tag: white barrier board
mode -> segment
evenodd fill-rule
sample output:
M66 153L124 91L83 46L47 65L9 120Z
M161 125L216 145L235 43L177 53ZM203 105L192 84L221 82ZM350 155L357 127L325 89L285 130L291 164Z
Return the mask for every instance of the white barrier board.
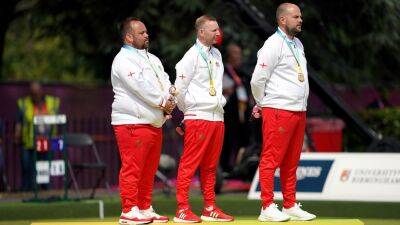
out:
M377 201L400 202L400 153L302 153L301 160L297 172L297 200L333 200L356 201ZM260 199L260 188L258 171L257 171L252 183L248 198L251 199ZM282 199L282 195L280 191L279 170L275 174L275 184L274 191L275 199Z

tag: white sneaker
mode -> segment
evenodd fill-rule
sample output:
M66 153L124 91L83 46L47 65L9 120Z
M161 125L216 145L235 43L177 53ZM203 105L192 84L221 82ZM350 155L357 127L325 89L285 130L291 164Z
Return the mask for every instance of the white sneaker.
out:
M153 223L165 223L169 221L168 217L157 214L154 210L152 206L149 206L151 207L145 210L140 210L140 213L147 218L152 220Z
M264 222L280 222L287 221L291 218L288 215L280 211L275 203L272 203L266 208L265 209L261 208L261 212L258 218L259 221Z
M284 208L282 208L282 212L285 213L290 216L290 219L296 221L307 221L312 220L316 218L316 215L309 213L308 212L301 209L301 204L299 203L294 203L296 204L292 207L288 209Z
M138 207L137 206L133 206L129 212L125 213L122 212L119 220L119 224L124 225L129 224L127 225L146 224L153 222L151 221L153 220L146 217L141 214Z

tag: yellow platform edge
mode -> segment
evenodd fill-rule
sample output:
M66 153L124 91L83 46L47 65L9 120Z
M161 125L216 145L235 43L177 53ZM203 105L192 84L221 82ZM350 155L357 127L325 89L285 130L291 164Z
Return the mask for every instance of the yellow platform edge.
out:
M365 225L362 221L358 219L318 219L311 221L294 221L284 222L278 223L283 225ZM80 221L72 222L62 222L56 221L52 222L48 221L49 222L35 222L30 225L118 225L118 221L106 222L92 222L86 221L78 222ZM240 224L259 224L274 225L278 224L275 222L260 222L255 219L253 220L245 219L247 220L238 220L231 222L224 223L208 222L203 222L199 224L206 225L210 224L214 225L219 224L233 225ZM178 224L171 221L167 224Z

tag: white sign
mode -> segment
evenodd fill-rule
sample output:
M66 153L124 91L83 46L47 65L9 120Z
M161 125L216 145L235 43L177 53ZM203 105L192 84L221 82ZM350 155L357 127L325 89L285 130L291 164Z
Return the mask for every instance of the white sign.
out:
M34 116L33 121L35 126L36 125L41 125L48 124L46 125L55 124L66 124L67 120L66 115L64 114L60 114L56 115L38 115Z
M52 160L49 167L49 161L37 161L36 164L36 171L37 173L36 178L36 182L39 184L46 184L50 182L50 176L63 176L65 173L65 164L63 160Z
M49 166L48 161L37 161L36 164L36 182L39 184L45 184L49 183L50 179Z
M65 164L63 160L55 160L51 161L50 175L53 176L63 176L65 173Z
M297 171L297 199L302 200L343 200L348 201L377 201L400 202L400 153L304 153L301 157L300 165ZM249 199L260 199L260 188L257 171L248 196ZM276 183L279 182L279 173L275 173L275 188L274 193L277 199L282 199L280 188Z

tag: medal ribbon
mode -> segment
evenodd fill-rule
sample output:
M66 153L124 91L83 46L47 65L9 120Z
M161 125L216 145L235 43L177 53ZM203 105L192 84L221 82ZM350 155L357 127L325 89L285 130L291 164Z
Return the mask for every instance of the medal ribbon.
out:
M159 85L162 91L164 91L164 86L163 86L159 76L157 75L160 73L161 73L153 63L151 62L146 49L146 57L139 53L139 51L131 46L127 45L125 45L122 47L132 52L145 60L148 65L150 65L150 66L155 74L156 77Z
M279 28L278 28L276 32L283 38L290 50L295 58L297 65L300 70L301 71L299 72L303 74L302 69L300 63L300 59L299 54L297 48L296 49L296 53L293 49L291 45L291 42L295 47L295 43L296 42L292 41L289 42L286 36L281 32Z
M210 60L208 60L208 58L206 54L199 44L197 43L195 44L200 54L205 62L206 62L209 74L210 86L210 90L213 89L215 90L214 83L212 76L212 61ZM210 61L210 63L207 62Z

